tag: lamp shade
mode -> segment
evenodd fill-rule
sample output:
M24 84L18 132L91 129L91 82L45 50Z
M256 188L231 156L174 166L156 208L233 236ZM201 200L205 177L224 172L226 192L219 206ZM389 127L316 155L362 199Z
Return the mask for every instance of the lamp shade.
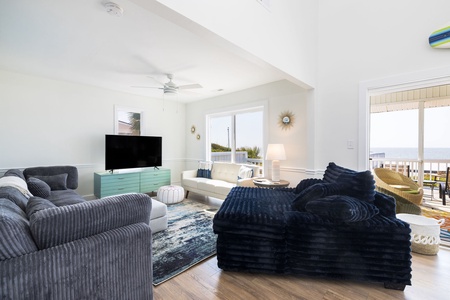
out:
M286 160L286 156L284 146L283 144L268 144L268 146L266 156L266 160Z

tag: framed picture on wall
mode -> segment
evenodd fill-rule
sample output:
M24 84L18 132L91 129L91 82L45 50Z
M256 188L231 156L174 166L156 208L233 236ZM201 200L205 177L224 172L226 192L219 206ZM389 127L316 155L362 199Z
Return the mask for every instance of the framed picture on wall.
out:
M143 131L144 117L143 111L138 109L126 107L115 106L114 131L115 134L120 135L132 135L137 136L144 135Z

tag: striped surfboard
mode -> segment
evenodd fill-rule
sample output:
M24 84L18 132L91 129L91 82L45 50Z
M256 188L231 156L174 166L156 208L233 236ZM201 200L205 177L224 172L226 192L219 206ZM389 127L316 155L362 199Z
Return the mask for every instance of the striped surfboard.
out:
M436 48L450 48L450 25L448 25L444 27L435 31L430 35L429 39L429 43L431 47Z

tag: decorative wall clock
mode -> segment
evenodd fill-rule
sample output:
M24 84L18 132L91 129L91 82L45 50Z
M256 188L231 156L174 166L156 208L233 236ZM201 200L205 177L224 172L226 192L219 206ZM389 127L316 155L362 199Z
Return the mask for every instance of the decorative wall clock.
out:
M290 129L293 125L294 123L295 115L290 111L283 111L279 116L279 120L278 122L281 128L284 130Z

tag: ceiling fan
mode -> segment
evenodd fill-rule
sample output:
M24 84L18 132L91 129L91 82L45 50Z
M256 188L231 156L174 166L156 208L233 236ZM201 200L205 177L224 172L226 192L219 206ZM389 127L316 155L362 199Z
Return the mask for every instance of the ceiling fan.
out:
M178 94L179 89L180 90L195 89L201 88L203 87L199 84L178 85L176 84L172 81L173 77L173 74L167 74L167 78L170 80L168 82L164 83L157 81L152 77L149 78L151 78L160 84L163 87L158 87L138 86L134 86L132 87L139 88L149 88L160 89L164 91L162 92L166 95Z

